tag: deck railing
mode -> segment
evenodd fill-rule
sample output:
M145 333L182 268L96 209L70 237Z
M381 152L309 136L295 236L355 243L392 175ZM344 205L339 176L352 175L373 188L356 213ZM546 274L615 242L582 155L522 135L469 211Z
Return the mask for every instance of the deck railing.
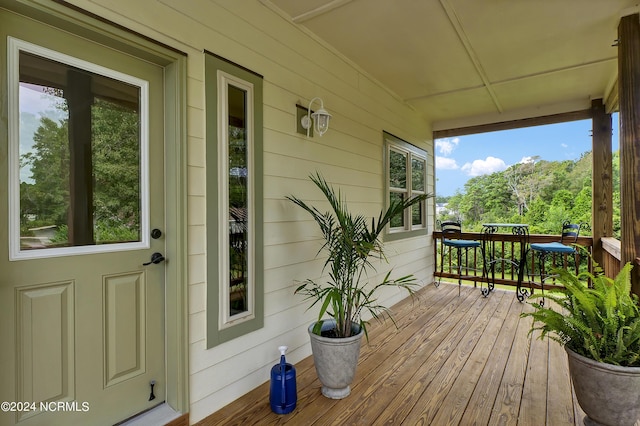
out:
M603 264L601 265L607 277L613 278L617 275L621 268L621 242L613 237L605 237L601 239L603 251Z
M495 284L517 287L518 271L514 266L517 262L520 255L519 236L508 234L493 234L492 239L495 243L495 256L504 260L498 261L495 266ZM576 243L587 251L575 256L575 262L572 256L562 255L548 255L545 264L545 268L547 272L552 268L558 266L591 270L591 257L593 242L592 237L579 237ZM468 265L468 270L463 269L463 281L477 283L486 280L483 276L483 258L481 248L475 248L462 253L463 265ZM457 279L457 259L454 251L453 256L445 255L442 271L441 266L440 256L442 233L434 230L433 237L436 245L435 256L435 274L436 280L440 277L444 278ZM524 275L523 286L529 287L540 288L540 270L538 256L529 249L526 263L527 267ZM550 235L530 234L529 243L541 243L558 241L559 235ZM466 232L461 234L461 239L478 241L482 242L483 234L476 232ZM551 278L545 281L545 288L556 285L555 281Z

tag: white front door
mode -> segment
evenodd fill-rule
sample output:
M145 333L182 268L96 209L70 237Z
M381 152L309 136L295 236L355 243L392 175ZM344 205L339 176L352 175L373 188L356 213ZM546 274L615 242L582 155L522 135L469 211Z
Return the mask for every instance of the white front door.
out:
M165 261L164 197L163 68L88 40L0 9L0 201L0 401L6 401L0 414L0 424L41 425L114 424L165 400Z

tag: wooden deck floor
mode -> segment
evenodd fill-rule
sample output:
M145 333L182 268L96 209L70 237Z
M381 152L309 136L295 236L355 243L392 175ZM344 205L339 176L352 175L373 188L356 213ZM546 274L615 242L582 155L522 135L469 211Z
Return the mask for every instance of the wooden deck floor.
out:
M288 423L292 425L372 425L392 424L415 425L582 425L584 414L574 398L564 350L555 342L528 335L531 320L519 318L520 313L529 306L518 302L514 292L496 290L487 298L481 297L479 289L463 286L459 297L457 285L443 283L439 288L428 286L420 292L417 301L406 300L392 308L399 328L395 329L389 321L382 326L372 322L369 345L364 340L352 393L346 399L335 401L322 396L311 356L296 365L298 394L297 408L289 415L277 415L271 412L268 399L269 382L200 422L200 426L223 425L272 425Z

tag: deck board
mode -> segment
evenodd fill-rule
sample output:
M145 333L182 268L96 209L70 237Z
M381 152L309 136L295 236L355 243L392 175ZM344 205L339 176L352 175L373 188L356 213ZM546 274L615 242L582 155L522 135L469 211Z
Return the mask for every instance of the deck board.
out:
M460 372L456 380L443 401L436 415L430 423L435 424L460 424L462 418L474 392L486 365L492 354L494 346L511 304L511 297L504 294L496 311L492 313L490 318L478 339L478 342Z
M422 393L420 398L405 420L406 424L432 424L434 418L438 411L445 409L444 400L476 345L492 315L505 293L499 293L488 299L478 298L473 307L479 311L474 321L464 321L462 328L458 325L451 330L449 342L443 348L441 352L444 362L441 367L437 369L437 373L434 378ZM465 320L473 317L465 316Z
M498 336L477 383L468 405L469 409L466 410L461 420L460 424L471 425L488 425L503 377L510 352L503 349L512 346L519 322L512 319L518 318L522 311L523 305L521 304L511 303L505 320L499 330Z
M523 389L518 425L538 426L540 417L544 418L547 413L547 387L549 355L549 339L542 340L538 338L540 331L535 331L532 335L530 350Z
M461 425L569 425L582 426L583 413L574 398L564 351L557 342L536 339L536 334L529 334L531 319L519 317L522 311L531 309L528 305L518 302L514 292L497 290L484 299L477 288L463 285L460 297L458 285L443 283L440 287L428 286L419 292L417 300L406 299L392 308L398 329L388 322L384 324L371 323L368 343L364 341L351 395L343 400L331 400L322 396L311 357L296 364L298 395L297 408L289 415L277 415L271 412L268 399L269 383L264 384L198 423L199 426L228 425L277 425L281 424L330 425L432 424Z
M549 378L556 377L560 380L555 381L557 388L558 396L553 398L548 398L547 415L547 424L575 424L575 418L572 394L572 388L568 368L568 362L566 353L560 344L549 344L549 355L548 372Z

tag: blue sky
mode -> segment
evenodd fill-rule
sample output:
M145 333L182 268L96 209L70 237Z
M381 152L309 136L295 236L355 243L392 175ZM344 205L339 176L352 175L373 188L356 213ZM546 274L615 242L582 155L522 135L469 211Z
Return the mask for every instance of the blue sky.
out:
M532 157L538 156L542 160L552 161L577 160L584 153L591 150L591 120L578 121L542 126L440 139L435 140L436 180L436 196L453 196L457 190L463 192L465 183L472 177L501 171L512 165L526 161ZM618 130L617 113L613 120L613 151L618 150Z

